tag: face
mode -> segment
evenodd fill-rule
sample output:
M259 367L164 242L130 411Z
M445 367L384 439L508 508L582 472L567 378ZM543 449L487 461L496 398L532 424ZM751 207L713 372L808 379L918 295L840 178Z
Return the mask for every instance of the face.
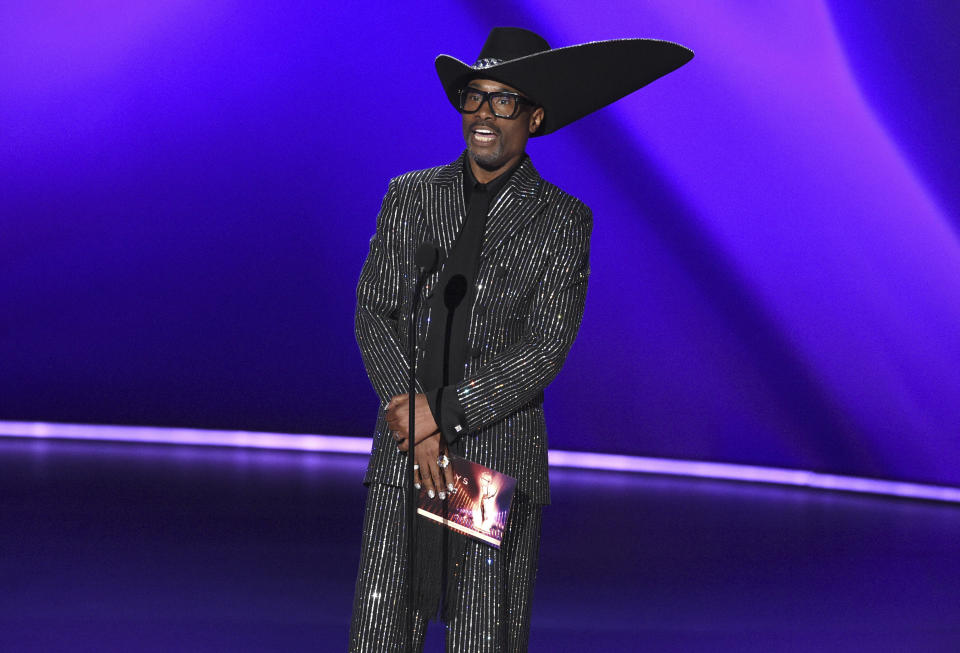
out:
M528 137L539 128L544 113L542 108L522 104L515 117L511 119L497 117L491 111L488 103L484 102L476 112L462 114L463 132L474 174L479 182L484 183L490 180L519 161L524 151ZM469 81L467 86L486 92L495 92L502 91L523 94L513 87L492 80L477 79Z

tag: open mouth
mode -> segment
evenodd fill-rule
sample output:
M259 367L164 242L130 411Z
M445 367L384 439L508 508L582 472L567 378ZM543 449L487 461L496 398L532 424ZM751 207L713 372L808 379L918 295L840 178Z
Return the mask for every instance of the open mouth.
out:
M472 130L472 137L475 143L482 145L492 144L498 137L498 133L491 129L483 127L479 127Z

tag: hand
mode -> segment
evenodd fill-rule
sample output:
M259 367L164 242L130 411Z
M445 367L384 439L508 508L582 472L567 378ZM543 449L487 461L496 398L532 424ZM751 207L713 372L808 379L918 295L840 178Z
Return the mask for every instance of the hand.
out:
M441 499L446 499L446 493L454 491L454 481L452 467L449 463L442 470L438 463L439 457L447 455L447 445L441 434L437 433L429 436L416 445L414 452L415 462L419 467L414 469L414 482L423 486L428 492L441 493Z
M408 447L409 407L409 396L405 394L392 397L387 405L385 414L388 427L392 431L401 451L407 451ZM440 432L430 409L426 396L422 393L415 396L415 443L419 444L427 437Z

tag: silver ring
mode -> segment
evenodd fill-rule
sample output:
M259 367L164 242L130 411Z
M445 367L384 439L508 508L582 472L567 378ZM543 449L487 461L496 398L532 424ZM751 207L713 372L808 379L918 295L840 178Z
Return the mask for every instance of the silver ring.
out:
M445 455L443 455L438 458L437 465L442 469L446 468L449 464L449 458Z

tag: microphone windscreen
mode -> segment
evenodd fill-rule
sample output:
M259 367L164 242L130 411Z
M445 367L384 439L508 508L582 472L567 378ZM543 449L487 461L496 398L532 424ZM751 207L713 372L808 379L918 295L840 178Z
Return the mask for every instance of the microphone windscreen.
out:
M446 285L444 292L444 304L449 311L457 308L464 298L467 291L467 281L464 275L460 274L456 274L450 278Z

